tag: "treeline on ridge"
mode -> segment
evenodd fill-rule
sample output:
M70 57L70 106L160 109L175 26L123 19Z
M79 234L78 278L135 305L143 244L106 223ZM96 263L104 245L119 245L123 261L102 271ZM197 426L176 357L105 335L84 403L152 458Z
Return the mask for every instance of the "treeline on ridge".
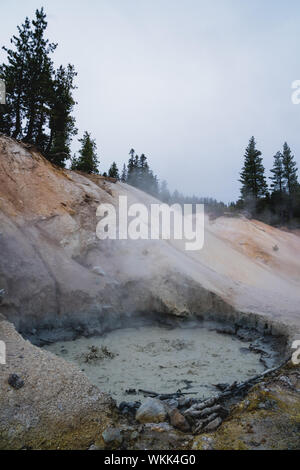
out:
M35 145L51 163L64 167L68 164L71 169L99 175L99 161L96 142L87 130L79 140L80 148L77 155L71 155L71 141L78 132L73 112L76 104L74 96L76 72L72 64L62 65L55 69L52 57L58 45L49 41L45 36L47 25L46 14L42 8L35 11L35 17L31 22L27 17L22 25L18 27L18 34L11 37L11 47L3 46L7 56L6 63L0 64L0 79L6 83L6 105L0 105L0 132L19 140ZM122 172L118 168L115 161L104 175L111 177L136 187L158 198L168 204L183 204L192 203L205 204L207 212L217 217L226 214L233 215L242 213L250 217L256 217L270 224L299 226L300 222L300 186L298 180L298 170L294 156L286 141L281 151L276 152L268 184L261 152L257 149L255 139L251 137L244 156L244 165L240 174L241 196L238 201L227 204L212 199L195 196L185 196L176 190L171 193L168 189L166 181L161 182L151 169L146 154L137 155L134 149L130 150L128 163L123 165Z

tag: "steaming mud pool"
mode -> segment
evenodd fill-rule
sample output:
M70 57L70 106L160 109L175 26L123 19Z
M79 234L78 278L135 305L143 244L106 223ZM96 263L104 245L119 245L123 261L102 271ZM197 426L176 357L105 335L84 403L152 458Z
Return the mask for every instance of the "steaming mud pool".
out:
M187 328L175 328L169 329L156 326L147 326L136 328L119 329L101 336L88 338L82 337L73 341L59 342L43 347L68 361L76 364L100 390L108 393L118 402L130 399L130 395L139 395L138 389L153 391L160 393L173 393L179 390L185 393L202 397L211 396L216 390L213 384L243 381L266 369L260 360L260 355L249 350L250 343L240 340L234 336L221 334L203 327Z

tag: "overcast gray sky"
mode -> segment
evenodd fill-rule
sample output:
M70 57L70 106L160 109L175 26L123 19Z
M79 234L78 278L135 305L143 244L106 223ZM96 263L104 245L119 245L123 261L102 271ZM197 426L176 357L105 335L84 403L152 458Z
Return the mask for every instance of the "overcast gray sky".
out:
M255 136L268 170L272 165L272 157L286 139L300 162L300 107L291 103L291 83L300 78L300 54L299 41L300 19L300 2L296 0L43 0L11 0L1 4L0 44L8 45L9 39L26 16L33 17L35 9L44 6L48 17L48 37L59 45L54 57L56 65L73 63L78 71L76 116L80 134L87 129L96 138L101 162L100 171L106 171L114 159L120 166L128 159L130 147L147 155L151 166L161 179L166 179L172 190L176 188L184 193L215 197L226 202L239 197L239 172L243 162L243 153L251 134ZM1 62L6 56L1 52Z

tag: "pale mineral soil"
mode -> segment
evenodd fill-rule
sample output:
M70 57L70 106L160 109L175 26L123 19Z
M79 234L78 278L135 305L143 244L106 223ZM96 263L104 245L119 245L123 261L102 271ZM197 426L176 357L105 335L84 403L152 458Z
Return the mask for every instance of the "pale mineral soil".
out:
M102 337L80 338L73 341L59 342L45 347L45 349L62 357L66 360L76 364L87 375L91 382L105 392L110 394L117 402L142 399L144 394L129 395L124 392L130 389L140 389L162 393L175 393L178 389L198 398L214 395L217 391L212 384L223 383L231 384L236 381L244 381L255 375L264 371L264 367L260 360L260 355L249 351L250 342L243 342L232 336L219 334L206 328L175 328L169 329L153 326L146 327L121 329L108 333Z

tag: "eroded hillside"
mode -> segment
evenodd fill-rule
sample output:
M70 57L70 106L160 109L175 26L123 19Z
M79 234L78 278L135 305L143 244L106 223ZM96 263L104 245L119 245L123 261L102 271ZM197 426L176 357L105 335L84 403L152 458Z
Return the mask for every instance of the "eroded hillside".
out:
M277 320L299 325L300 277L300 239L297 235L276 229L259 222L244 219L222 218L212 221L205 217L205 247L199 252L186 252L181 241L154 241L98 240L96 236L96 210L100 202L118 204L118 195L127 195L129 202L140 202L149 205L156 200L138 190L122 183L114 184L100 177L94 177L55 168L32 148L2 136L0 140L0 220L1 228L0 247L1 251L0 286L6 293L2 311L9 319L22 328L49 321L73 318L77 316L95 318L107 311L115 313L147 310L154 303L165 305L165 309L179 313L193 309L182 296L186 284L180 278L192 279L202 292L197 298L197 309L209 311L215 300L210 291L237 309L267 315Z

